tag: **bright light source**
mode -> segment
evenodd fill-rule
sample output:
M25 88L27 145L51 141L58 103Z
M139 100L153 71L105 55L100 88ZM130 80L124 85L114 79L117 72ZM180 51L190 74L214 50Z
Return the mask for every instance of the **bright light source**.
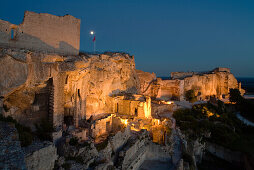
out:
M90 31L90 34L93 35L94 33L94 31Z

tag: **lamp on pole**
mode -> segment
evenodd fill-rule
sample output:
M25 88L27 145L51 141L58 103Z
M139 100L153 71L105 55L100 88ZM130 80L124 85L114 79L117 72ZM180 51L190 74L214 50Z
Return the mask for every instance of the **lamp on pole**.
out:
M96 44L95 43L96 41L95 36L95 32L94 31L90 31L90 35L94 36L93 37L93 41L92 39L93 43L93 50L95 54L95 50Z

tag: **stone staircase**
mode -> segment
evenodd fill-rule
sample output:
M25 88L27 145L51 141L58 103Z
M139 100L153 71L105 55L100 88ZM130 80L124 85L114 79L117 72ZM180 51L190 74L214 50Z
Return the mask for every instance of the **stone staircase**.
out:
M48 88L48 95L49 93L48 100L48 118L49 122L53 123L54 106L54 88L53 83L49 83Z

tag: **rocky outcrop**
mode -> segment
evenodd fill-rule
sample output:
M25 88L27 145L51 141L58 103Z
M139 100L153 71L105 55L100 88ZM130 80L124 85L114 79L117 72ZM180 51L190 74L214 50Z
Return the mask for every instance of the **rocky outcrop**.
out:
M14 124L2 122L0 120L0 169L16 169L25 170L26 168L25 160L24 158L24 154L21 148L17 130L16 129L14 125Z
M122 131L118 131L111 139L110 137L110 142L112 149L115 153L119 151L124 145L125 144L126 144L128 140L131 135L131 131L129 126L128 125L122 133Z
M230 73L229 69L225 68L218 68L210 72L197 73L193 72L176 72L172 73L173 79L169 80L162 80L161 78L157 78L156 81L151 81L152 73L148 79L149 83L145 81L140 81L140 87L147 87L145 91L140 91L149 96L166 100L184 100L186 92L193 89L198 100L203 100L210 99L211 96L216 97L222 99L227 99L229 96L229 89L239 89L242 94L244 94L244 90L242 89L240 84L238 84L237 80L232 73ZM148 76L142 76L150 74L144 74L139 74L140 80L144 79Z
M26 165L28 170L52 170L54 167L55 161L58 158L57 151L56 147L50 142L46 142L40 143L42 142L37 142L25 148L23 148L25 155L25 159Z
M98 55L68 56L64 57L63 56L46 54L21 50L7 49L0 49L0 63L3 67L0 68L1 74L0 79L4 81L0 81L0 96L3 96L4 114L6 116L10 115L20 122L28 125L27 123L33 124L44 118L51 120L56 127L62 125L64 116L72 116L77 127L80 119L88 119L92 116L103 113L112 113L112 100L110 96L123 92L128 93L139 93L138 78L135 69L134 57L127 54L115 53L109 53Z
M157 80L156 79L156 77L155 73L143 72L145 71L140 70L136 70L139 80L140 84L140 92L145 95L149 94L149 92L150 94L152 89L151 88L153 81Z
M113 109L112 104L112 100L109 96L123 92L128 93L137 93L139 89L138 88L138 79L135 71L135 67L134 58L126 54L121 54L118 53L114 54L110 54L94 55L87 57L83 57L81 61L67 63L69 67L77 67L73 70L67 71L68 80L65 86L65 113L73 114L76 120L80 118L77 117L89 119L91 116L95 116L101 113L112 113ZM80 115L76 115L77 112L80 112Z

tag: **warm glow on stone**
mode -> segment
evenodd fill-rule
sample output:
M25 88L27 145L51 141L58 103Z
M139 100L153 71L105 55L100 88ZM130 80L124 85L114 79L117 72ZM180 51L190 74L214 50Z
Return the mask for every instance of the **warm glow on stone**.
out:
M207 116L209 117L214 115L214 113L207 111Z
M126 127L128 124L128 119L121 119L121 123L125 125Z
M150 118L151 116L151 99L152 98L148 97L147 96L146 101L144 104L146 104L144 106L144 110L145 116L146 118Z

